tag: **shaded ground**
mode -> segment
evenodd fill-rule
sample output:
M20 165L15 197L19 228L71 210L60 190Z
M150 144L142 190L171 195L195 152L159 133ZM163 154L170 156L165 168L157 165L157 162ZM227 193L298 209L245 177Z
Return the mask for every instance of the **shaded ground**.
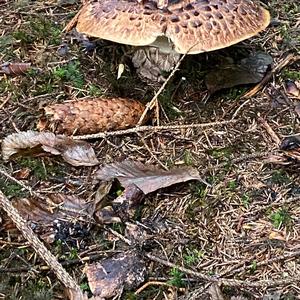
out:
M299 54L300 44L300 13L296 1L268 1L268 6L276 22L258 37L222 51L189 57L185 60L180 69L159 98L162 107L161 124L181 124L202 123L229 120L234 116L236 121L225 126L215 126L204 130L196 129L122 136L93 141L93 146L99 159L103 163L130 158L167 167L189 165L197 167L212 187L197 183L178 185L147 197L139 221L150 221L160 225L161 230L155 237L156 242L151 247L151 253L180 265L211 275L254 281L267 279L271 281L289 276L300 277L299 258L300 209L299 200L287 201L287 199L300 197L299 166L289 167L271 165L264 162L265 154L276 150L277 146L261 120L265 120L280 138L299 132L299 119L294 108L298 101L286 95L285 80L300 80L300 64L296 62L273 76L262 92L247 100L240 97L249 87L233 88L208 97L203 80L204 76L224 56L239 58L257 50L263 50L271 54L276 65L289 53ZM152 98L156 87L147 86L137 78L123 47L99 40L95 49L89 44L90 51L71 36L62 35L61 30L76 12L80 5L59 5L54 1L0 1L0 62L14 61L29 62L41 69L20 77L0 77L0 139L18 130L34 129L42 107L47 104L60 102L77 97L112 95L139 99L145 103ZM0 294L7 299L64 299L61 295L62 286L51 273L35 270L36 266L43 264L19 235L10 235L2 230L0 242L1 250ZM18 171L29 168L30 176L22 181L35 190L46 193L57 191L77 195L87 199L93 198L96 188L89 179L95 168L71 168L61 160L53 157L23 158L0 165L12 176L18 177ZM101 228L92 228L87 237L80 237L81 243L69 247L60 244L52 245L51 249L62 261L101 252L104 257L113 251L128 247ZM205 299L206 284L175 269L171 270L156 263L149 263L150 280L167 281L174 286L173 291L181 299ZM296 282L283 286L251 288L247 286L238 288L222 287L226 297L243 295L248 299L262 299L267 293L278 291L283 299L299 299L300 290ZM130 293L124 294L122 299L171 299L169 288L150 286L137 296ZM26 191L17 184L0 175L0 188L10 198L26 196ZM66 268L80 283L83 288L87 288L86 280L81 274L81 264ZM126 69L120 80L115 79L119 62L126 62ZM118 225L111 227L121 233L125 229ZM181 291L174 287L185 287ZM16 272L8 271L14 267ZM283 255L290 255L289 260ZM31 270L22 272L23 268Z

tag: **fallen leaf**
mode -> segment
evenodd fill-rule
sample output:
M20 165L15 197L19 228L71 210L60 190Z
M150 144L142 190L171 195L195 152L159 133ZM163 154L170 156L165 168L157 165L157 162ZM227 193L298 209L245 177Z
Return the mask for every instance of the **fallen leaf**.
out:
M89 286L94 296L97 296L105 298L109 298L114 296L120 294L123 289L128 290L136 288L139 285L144 282L146 274L146 268L145 263L136 251L129 251L124 253L119 253L98 263L88 265L85 270L88 280Z
M31 63L7 63L0 65L0 74L3 73L7 75L22 75L26 73L30 68L31 67Z
M97 171L95 175L96 179L104 181L110 180L115 178L119 180L120 182L125 188L133 184L143 191L144 194L148 194L161 188L167 187L177 183L184 182L192 180L196 180L203 181L200 176L198 171L193 168L178 168L171 170L167 171L159 169L154 166L148 166L141 163L129 160L127 160L122 162L109 164L103 167Z
M286 86L286 90L288 94L295 97L300 99L300 83L289 80L287 80L285 86Z
M63 133L68 135L79 134L90 134L104 131L124 129L135 126L139 120L145 108L144 105L137 101L129 99L117 98L97 98L93 99L87 99L72 101L61 104L56 104L48 106L44 108L44 115L41 117L37 127L40 131L48 129L57 133Z
M93 166L98 164L99 162L97 159L93 149L90 144L84 141L76 141L69 137L61 135L56 136L55 134L47 132L42 132L42 133L31 131L26 131L12 134L8 136L3 140L2 145L2 155L4 160L8 160L10 157L27 149L32 149L39 147L46 152L50 153L54 155L61 155L63 159L69 163L74 166Z
M277 240L286 241L286 239L284 233L279 231L271 231L269 234L269 239L272 240Z
M50 243L58 239L62 240L71 239L78 231L82 231L82 229L78 224L79 220L85 223L91 219L94 213L95 209L94 203L88 202L83 199L76 196L61 194L49 194L47 202L40 200L42 199L32 198L14 199L12 202L13 206L17 209L22 217L29 222L32 228L41 235L43 239ZM12 223L10 219L6 219L3 228L7 230L11 230L15 228L14 224ZM62 235L62 228L64 232Z
M145 195L142 190L135 185L136 184L131 184L126 187L122 194L112 201L112 206L115 212L121 219L124 222L131 218L133 218L135 214L138 207L139 207L143 200Z
M206 86L211 93L213 93L219 90L232 87L239 85L251 84L260 82L263 78L268 68L273 62L272 57L266 53L258 52L247 57L235 63L233 62L229 62L225 63L214 69L206 75L205 80Z
M295 160L296 162L300 162L300 134L297 134L284 138L282 141L279 147L286 157Z

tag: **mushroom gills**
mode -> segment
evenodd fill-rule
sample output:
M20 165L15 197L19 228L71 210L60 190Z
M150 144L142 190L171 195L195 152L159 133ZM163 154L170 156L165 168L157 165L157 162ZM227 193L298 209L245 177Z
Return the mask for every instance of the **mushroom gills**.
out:
M181 54L174 52L176 51L167 52L161 51L161 48L150 46L142 47L137 49L134 53L132 59L133 64L137 71L138 76L143 80L153 82L163 82L167 79L161 74L164 72L170 72L176 65L180 59Z

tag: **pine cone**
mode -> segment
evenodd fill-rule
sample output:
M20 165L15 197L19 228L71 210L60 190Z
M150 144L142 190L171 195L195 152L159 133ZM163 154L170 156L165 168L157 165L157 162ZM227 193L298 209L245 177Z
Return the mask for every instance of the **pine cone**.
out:
M72 101L61 104L56 104L45 107L44 110L45 114L39 121L37 126L39 130L49 129L58 133L62 133L70 135L75 134L90 134L104 131L108 131L124 129L131 127L137 124L146 106L135 100L120 98L96 98L94 99L88 99Z

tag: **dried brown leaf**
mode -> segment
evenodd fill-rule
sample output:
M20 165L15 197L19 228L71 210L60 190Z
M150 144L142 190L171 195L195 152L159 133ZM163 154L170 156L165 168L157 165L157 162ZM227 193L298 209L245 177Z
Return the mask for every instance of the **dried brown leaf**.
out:
M79 134L90 134L103 131L125 129L136 125L145 108L144 105L137 101L129 99L119 98L97 98L93 99L87 99L72 101L61 104L56 104L48 106L44 108L44 115L40 120L38 126L37 126L39 130L51 129L57 133L63 133L68 135Z
M90 202L87 202L83 199L76 196L71 195L59 194L52 194L48 196L48 202L35 198L25 199L27 198L13 200L13 205L19 212L25 220L44 226L52 225L54 221L59 219L70 220L86 220L92 217L95 209L94 204Z
M144 262L137 252L131 251L123 253L119 253L110 258L106 258L101 262L93 264L87 266L85 270L88 278L88 282L93 295L105 298L109 298L119 294L123 289L127 290L135 288L145 280L146 272L146 267Z
M3 73L7 75L22 75L26 73L30 68L31 67L31 63L7 63L0 65L0 74Z
M39 146L46 152L50 153L54 155L61 155L65 161L69 163L74 166L93 166L98 164L99 162L97 159L93 149L90 144L84 141L76 141L68 137L60 135L58 136L52 133L46 132L41 133L32 131L26 131L12 134L8 136L3 140L2 145L2 155L4 160L8 160L11 156L22 151L22 150L35 148Z
M65 292L66 297L70 300L105 300L104 298L96 296L95 297L91 297L89 298L87 293L83 293L80 291L75 290L70 288L65 288L64 292Z
M167 171L159 169L154 166L148 166L141 163L129 160L127 160L122 162L109 164L103 167L96 172L96 179L104 181L110 180L115 178L119 180L120 182L125 188L133 184L135 185L145 193L143 194L147 194L162 188L167 187L177 183L184 182L192 180L197 180L202 181L198 171L193 168L179 168Z
M286 90L288 94L295 97L300 99L300 82L296 82L289 80L286 83Z
M94 203L88 202L75 196L60 194L51 194L49 197L47 202L36 198L22 199L14 199L12 203L14 207L18 210L21 216L29 223L36 233L40 235L42 239L48 243L52 243L57 239L73 242L77 238L77 234L81 234L82 230L86 230L86 223L91 220L95 209ZM8 218L6 218L3 227L6 231L15 232L15 224Z
M64 160L70 164L74 166L93 166L99 164L98 160L93 149L90 144L84 141L74 140L68 137L57 136L57 142L55 148L59 150Z

